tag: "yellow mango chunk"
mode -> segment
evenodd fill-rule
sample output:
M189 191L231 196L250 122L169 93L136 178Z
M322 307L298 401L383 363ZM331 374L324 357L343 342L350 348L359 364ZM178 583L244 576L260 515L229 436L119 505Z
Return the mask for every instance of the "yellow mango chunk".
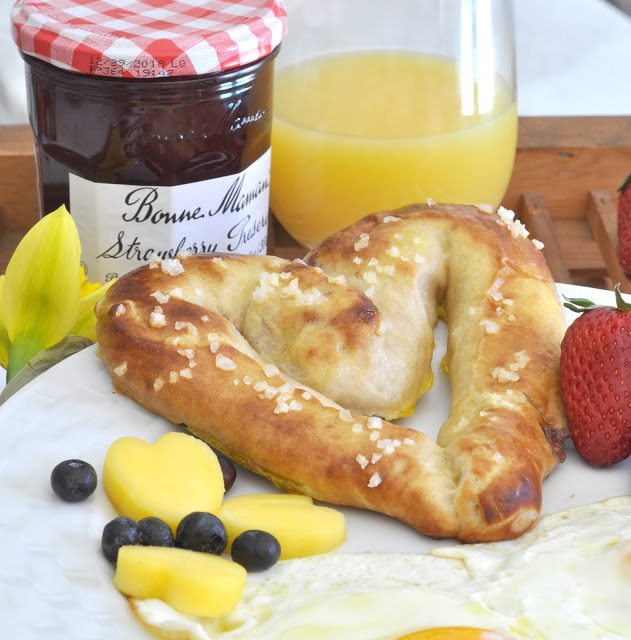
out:
M233 610L241 599L246 582L247 573L241 565L220 556L171 547L123 546L119 551L114 578L114 586L125 595L137 598L158 598L183 614L201 617L218 617L227 615Z
M158 439L154 445L135 437L123 437L112 443L105 456L102 478L103 486L107 496L119 515L138 520L150 516L161 517L175 531L181 519L193 511L217 512L224 496L224 485L222 471L216 455L207 445L194 437L183 433L170 432Z
M346 526L343 514L331 508L314 505L310 497L287 494L251 494L236 497L224 502L217 515L225 525L229 537L228 549L229 553L234 538L246 530L257 529L270 533L276 537L281 547L281 559L296 558L328 552L342 544L346 536Z

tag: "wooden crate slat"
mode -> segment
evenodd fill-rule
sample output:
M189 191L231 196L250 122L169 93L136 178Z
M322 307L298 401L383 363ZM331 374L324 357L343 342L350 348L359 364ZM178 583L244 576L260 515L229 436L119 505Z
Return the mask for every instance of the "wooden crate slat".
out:
M571 281L570 272L558 241L551 217L540 194L529 192L522 194L518 209L519 218L526 226L533 237L544 243L543 252L555 281L567 283Z
M621 292L631 293L631 285L620 265L617 254L616 217L616 205L610 193L605 191L590 191L586 208L586 217L598 245L607 269L608 278L615 283L620 283Z

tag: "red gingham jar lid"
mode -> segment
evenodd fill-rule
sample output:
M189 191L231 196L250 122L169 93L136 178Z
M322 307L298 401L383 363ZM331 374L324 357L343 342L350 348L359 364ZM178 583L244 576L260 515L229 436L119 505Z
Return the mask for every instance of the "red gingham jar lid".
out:
M12 29L14 40L22 52L67 70L93 75L135 78L200 75L239 67L265 57L279 44L286 31L286 6L282 0L18 0L12 10Z

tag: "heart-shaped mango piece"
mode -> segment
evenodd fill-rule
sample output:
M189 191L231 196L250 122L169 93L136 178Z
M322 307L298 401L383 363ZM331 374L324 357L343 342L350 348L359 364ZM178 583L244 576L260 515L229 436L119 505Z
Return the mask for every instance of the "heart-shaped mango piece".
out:
M119 551L114 579L114 583L118 590L128 596L145 599L154 598L160 599L181 613L199 617L214 617L225 616L233 610L241 599L245 586L247 573L242 566L230 560L211 554L169 547L133 546L123 546Z
M119 515L138 520L150 516L162 518L175 531L181 519L193 511L218 512L224 493L223 473L216 455L209 446L192 436L177 432L169 432L152 444L136 437L124 437L112 442L105 456L102 481L107 496Z
M263 530L275 536L281 547L280 559L296 558L328 552L340 546L346 538L346 528L345 519L342 513L332 508L314 505L311 497L289 494L249 494L236 497L224 502L217 514L224 524L229 538L228 551L230 551L233 540L241 533L250 529Z

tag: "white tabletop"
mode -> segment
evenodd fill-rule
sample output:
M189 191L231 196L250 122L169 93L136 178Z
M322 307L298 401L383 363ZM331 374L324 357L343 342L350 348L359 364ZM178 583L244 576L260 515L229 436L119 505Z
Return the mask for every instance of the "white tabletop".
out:
M604 0L514 0L518 81L518 106L520 115L619 115L631 113L631 83L628 78L631 61L631 19ZM10 36L9 10L13 0L0 0L0 15L6 16L0 27L0 50L4 62L0 66L0 124L24 123L27 119L23 63Z

